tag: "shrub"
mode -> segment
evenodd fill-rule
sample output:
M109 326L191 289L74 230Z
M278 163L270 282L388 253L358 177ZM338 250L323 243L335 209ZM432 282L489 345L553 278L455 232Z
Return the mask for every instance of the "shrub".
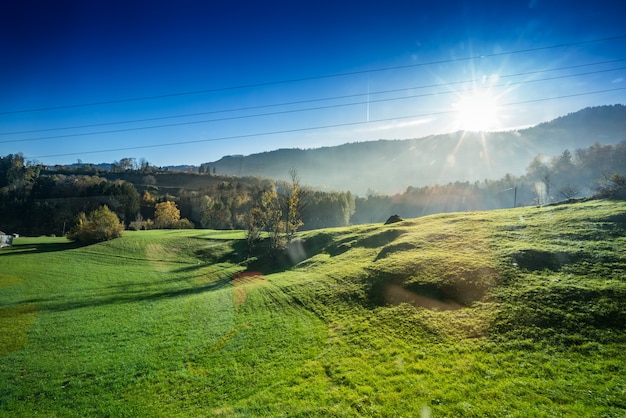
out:
M599 183L596 187L597 196L601 198L626 199L626 175L618 173L613 173L613 174L605 176L605 178L599 182Z
M146 219L145 221L141 215L142 214L138 214L135 221L130 222L128 228L135 231L153 229L154 227L154 222L150 219Z
M177 222L173 224L173 228L176 229L195 229L195 225L191 221L186 218L184 218L177 221Z
M115 213L113 212L105 205L91 212L87 216L83 211L79 214L74 225L67 235L68 239L75 241L86 242L96 242L110 240L121 236L124 227Z

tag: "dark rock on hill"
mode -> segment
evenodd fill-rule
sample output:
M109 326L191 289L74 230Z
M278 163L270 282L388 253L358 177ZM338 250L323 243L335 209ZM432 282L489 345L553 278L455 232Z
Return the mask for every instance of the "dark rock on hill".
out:
M390 216L385 223L385 225L401 222L404 220L404 219L396 214Z

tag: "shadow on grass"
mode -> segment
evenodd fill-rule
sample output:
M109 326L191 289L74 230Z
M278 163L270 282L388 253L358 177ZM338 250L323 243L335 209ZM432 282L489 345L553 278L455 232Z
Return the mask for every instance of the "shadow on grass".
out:
M88 246L91 244L69 241L65 242L43 243L23 244L15 243L12 247L4 248L0 251L0 256L20 255L26 253L30 254L54 252L70 250Z
M235 241L231 241L227 244L223 244L217 249L212 247L202 248L195 251L194 255L198 258L206 262L213 263L238 263L245 260L248 254L247 243L243 240L237 240Z
M368 248L377 248L382 247L392 242L399 237L406 233L406 231L398 229L387 229L363 239L358 241L355 246L363 247Z
M194 251L194 256L201 261L194 265L190 265L174 270L177 273L190 273L217 264L223 264L240 265L244 264L248 258L248 249L245 241L240 240L229 243L227 247L215 249L216 248L202 248Z
M311 244L304 240L295 240L285 246L287 247L277 250L271 250L269 238L256 243L256 244L250 251L245 242L242 242L241 252L237 254L245 256L237 260L237 264L245 268L244 273L264 274L265 275L280 273L291 269L301 262L315 255L321 250L317 247L315 251L308 247ZM229 259L223 261L232 262L235 260Z
M337 240L337 235L325 232L317 234L307 239L297 239L287 244L283 250L273 253L269 249L269 240L265 239L259 242L244 261L239 261L240 266L245 264L248 272L260 272L264 274L280 273L290 269L302 262L321 253L325 253L334 256L342 254L354 247L377 248L392 242L407 232L397 229L389 229L378 232L374 230L374 234L361 238L352 236ZM245 241L239 241L241 246L236 254L243 254L248 250ZM233 262L232 258L224 261Z
M109 305L161 300L200 294L200 293L216 291L231 285L231 277L224 277L206 285L175 289L155 291L143 288L136 290L131 290L127 289L122 292L117 292L110 294L88 297L71 299L73 298L63 295L47 298L37 298L21 301L15 304L37 304L40 311L60 312L84 308L90 308Z

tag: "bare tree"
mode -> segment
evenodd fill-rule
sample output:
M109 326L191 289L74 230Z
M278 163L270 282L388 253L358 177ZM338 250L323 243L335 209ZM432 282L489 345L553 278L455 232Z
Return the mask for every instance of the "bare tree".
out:
M291 179L291 183L290 192L287 201L287 217L285 225L286 229L286 237L288 242L292 240L296 233L298 228L303 225L301 211L302 189L300 185L300 180L296 168L291 168L289 172Z
M626 198L626 175L619 173L615 173L611 174L606 174L602 180L598 184L595 189L598 196L602 198L613 198L622 199Z
M566 199L570 199L575 197L580 193L580 189L577 185L567 184L562 186L556 191L561 198Z

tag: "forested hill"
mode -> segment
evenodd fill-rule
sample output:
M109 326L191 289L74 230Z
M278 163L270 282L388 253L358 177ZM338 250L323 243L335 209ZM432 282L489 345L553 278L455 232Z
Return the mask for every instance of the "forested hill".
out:
M300 177L305 183L316 187L334 190L347 190L363 196L370 190L385 194L391 194L404 191L409 186L421 186L459 181L471 181L499 178L507 174L521 175L537 155L555 156L567 149L585 148L595 143L615 144L626 139L626 105L611 105L584 109L533 127L516 131L483 133L471 132L458 132L415 139L356 142L338 146L304 150L300 149L284 149L245 156L227 156L217 161L203 164L220 174L243 176L255 175L278 179L288 179L290 168L296 168Z

